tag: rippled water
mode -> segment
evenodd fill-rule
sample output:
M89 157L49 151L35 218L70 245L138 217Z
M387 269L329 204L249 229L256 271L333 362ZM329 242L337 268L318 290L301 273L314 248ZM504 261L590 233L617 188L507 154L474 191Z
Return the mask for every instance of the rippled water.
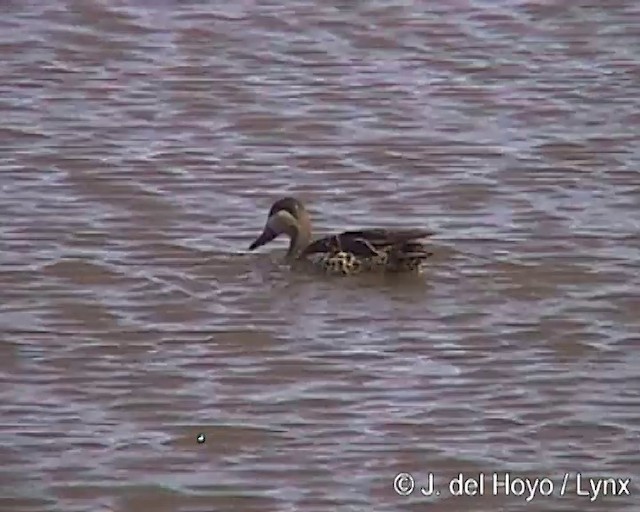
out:
M0 28L0 114L0 507L1 511L424 510L633 510L640 492L640 10L633 0L598 2L523 1L387 2L172 2L55 0L50 2L4 2ZM433 261L424 277L329 279L291 272L281 264L284 241L253 254L245 249L260 231L272 200L294 193L307 201L319 232L355 227L420 226L435 230ZM495 472L553 480L555 496L495 496L451 497L445 484L460 472L469 477ZM630 478L629 495L591 500L576 493L576 472L586 477ZM439 497L397 496L392 483L399 472L412 472L420 486L432 471L442 491ZM565 496L559 497L564 472L571 472Z

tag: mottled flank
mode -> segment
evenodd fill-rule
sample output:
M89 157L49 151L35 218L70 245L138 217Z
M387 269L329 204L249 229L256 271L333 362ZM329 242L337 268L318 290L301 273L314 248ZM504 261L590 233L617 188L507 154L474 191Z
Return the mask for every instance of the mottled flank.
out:
M343 275L354 274L360 272L362 267L361 261L355 258L353 254L340 251L340 252L322 254L317 260L316 264L322 268L322 270L329 274Z
M421 272L424 262L432 253L427 251L421 239L428 237L431 233L421 229L386 229L380 228L345 232L311 241L311 221L304 205L297 198L285 197L272 204L264 231L250 246L250 251L272 240L282 233L289 235L290 244L287 256L293 262L307 260L327 274L352 275L364 272Z
M385 272L389 273L404 272L422 272L425 261L431 254L426 252L420 256L406 257L393 257L387 252L381 252L370 257L362 256L358 256L351 252L341 251L330 253L325 253L311 261L316 265L320 267L325 273L335 275L353 275L365 272Z

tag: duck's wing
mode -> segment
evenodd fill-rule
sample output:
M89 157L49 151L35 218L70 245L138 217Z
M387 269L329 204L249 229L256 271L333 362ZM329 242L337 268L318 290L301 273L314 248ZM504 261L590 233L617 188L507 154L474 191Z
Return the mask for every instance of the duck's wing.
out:
M420 240L432 235L434 233L421 229L394 229L376 228L366 230L348 231L335 235L322 238L311 243L303 252L302 256L320 252L347 251L357 256L368 257L376 255L381 251L389 251L395 249L402 251L416 252L423 247Z

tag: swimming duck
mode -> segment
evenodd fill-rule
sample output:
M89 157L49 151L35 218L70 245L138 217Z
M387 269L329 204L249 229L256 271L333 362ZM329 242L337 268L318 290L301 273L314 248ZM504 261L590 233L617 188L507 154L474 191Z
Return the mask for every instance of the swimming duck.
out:
M399 272L421 271L424 260L433 254L428 252L421 240L433 234L421 229L371 229L356 231L349 231L312 241L312 233L310 216L302 202L293 197L285 197L276 201L270 209L265 227L260 236L249 246L249 250L253 250L271 241L281 234L286 234L290 239L286 260L291 263L306 260L326 273L347 275L356 274L366 271Z

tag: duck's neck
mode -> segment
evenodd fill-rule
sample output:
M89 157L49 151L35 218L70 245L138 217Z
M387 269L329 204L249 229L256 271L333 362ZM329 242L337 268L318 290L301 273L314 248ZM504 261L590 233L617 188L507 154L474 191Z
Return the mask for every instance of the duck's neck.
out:
M287 254L286 256L288 260L292 260L296 259L303 250L308 246L311 241L311 234L309 230L301 229L298 228L293 231L290 238L290 242Z

